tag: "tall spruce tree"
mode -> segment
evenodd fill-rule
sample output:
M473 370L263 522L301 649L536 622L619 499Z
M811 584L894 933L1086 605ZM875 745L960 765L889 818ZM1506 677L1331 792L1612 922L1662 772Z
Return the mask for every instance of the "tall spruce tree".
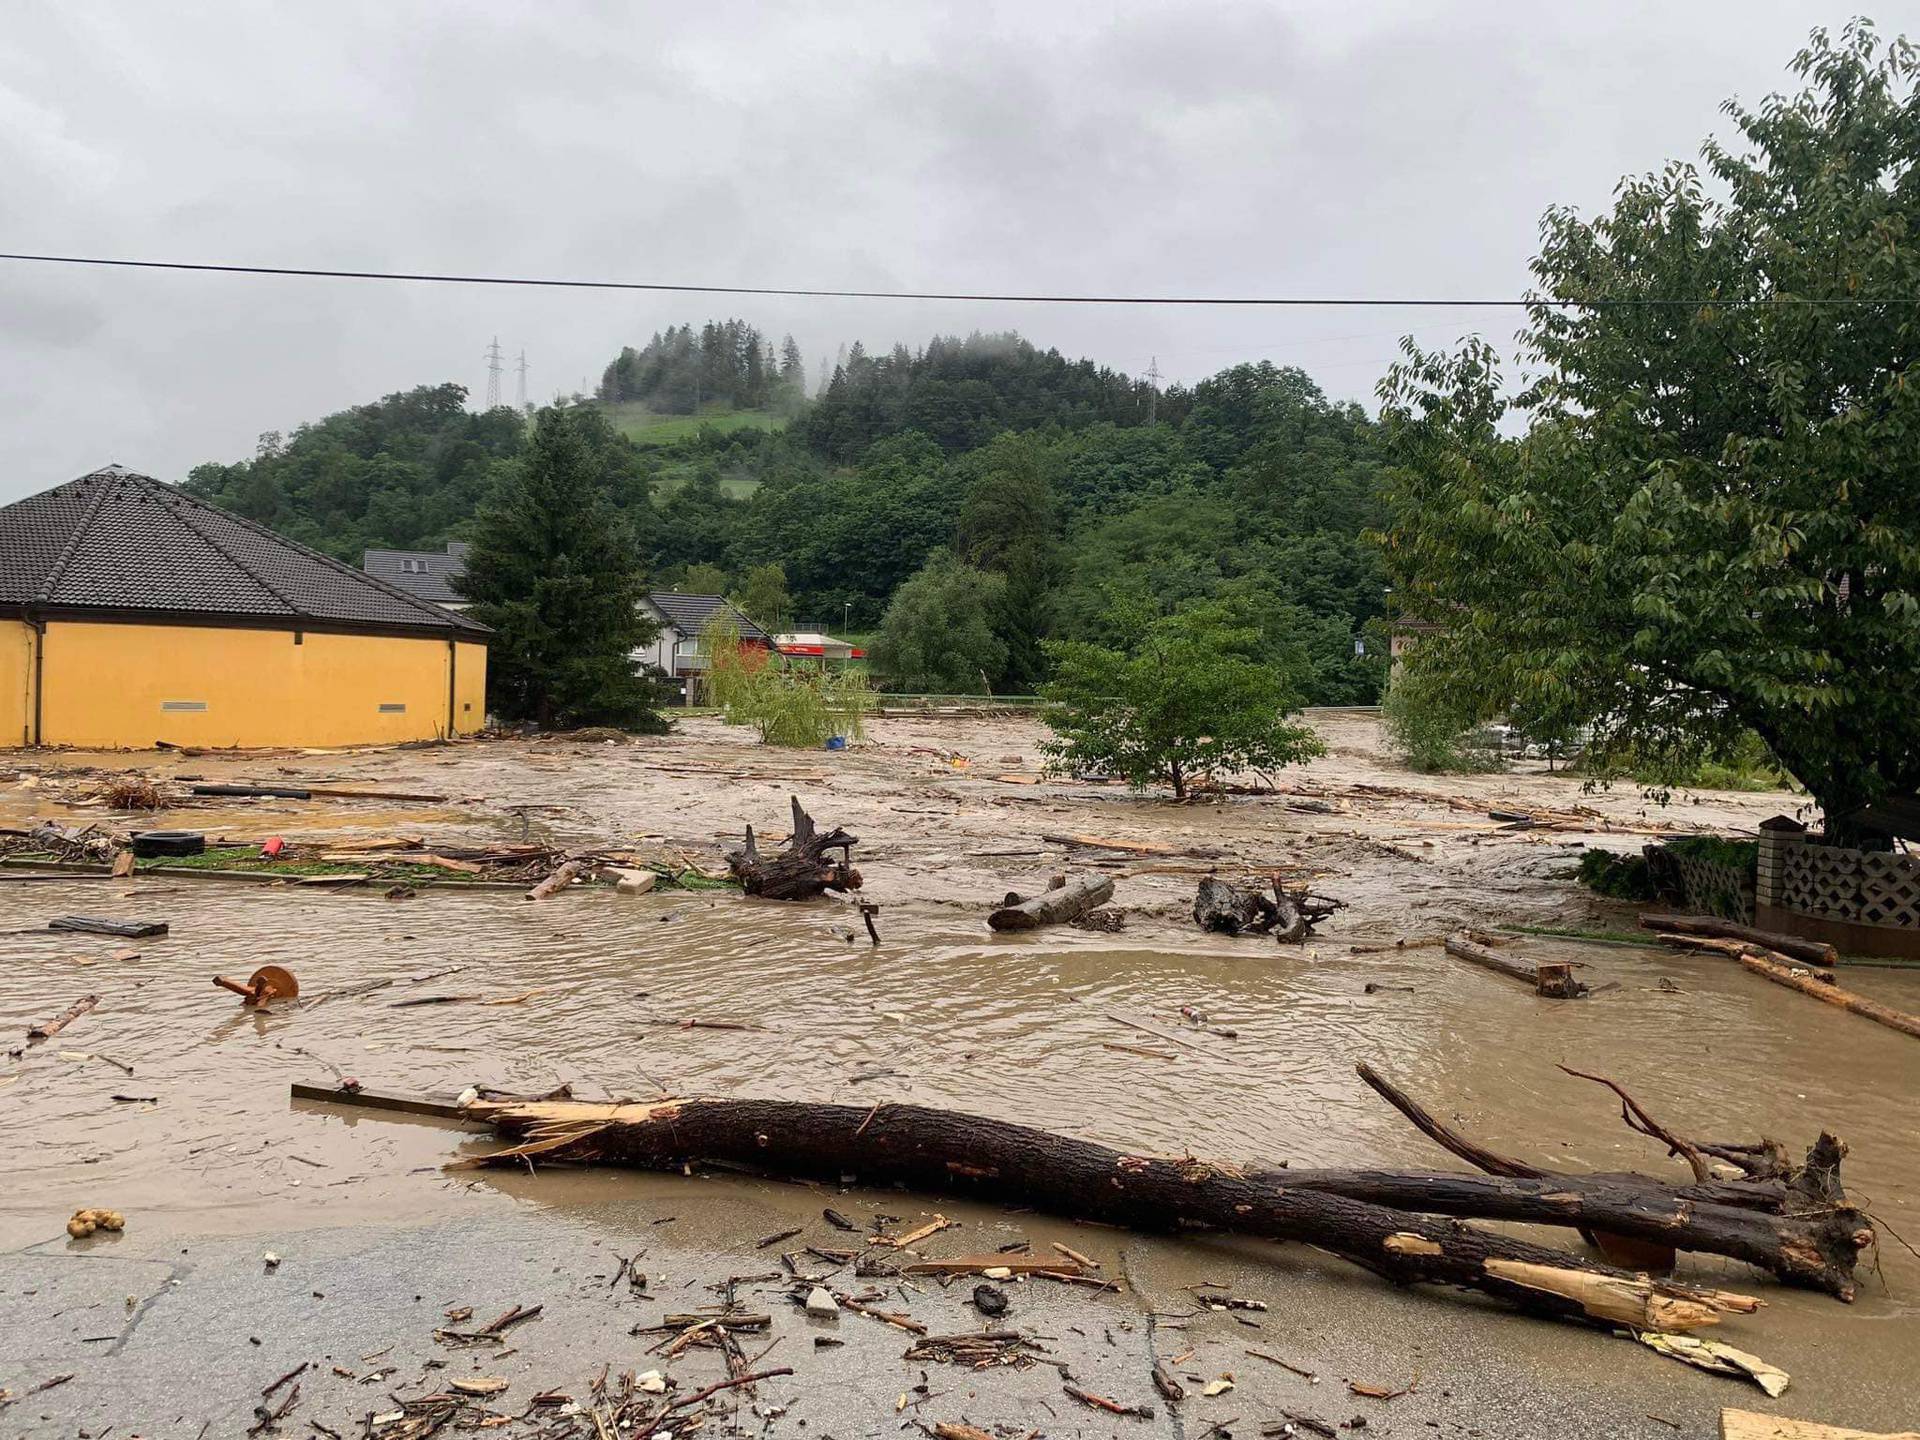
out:
M472 616L496 630L489 654L489 708L507 720L530 719L544 727L607 724L637 729L665 728L653 708L654 686L636 672L630 652L651 642L658 629L638 608L644 589L637 548L622 516L612 504L581 414L551 407L539 413L527 453L478 519L460 590L473 603Z

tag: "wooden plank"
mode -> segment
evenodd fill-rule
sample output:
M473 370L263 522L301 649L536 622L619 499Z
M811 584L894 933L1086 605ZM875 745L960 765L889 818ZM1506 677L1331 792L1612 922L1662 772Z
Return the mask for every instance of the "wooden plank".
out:
M1888 1432L1872 1432L1724 1407L1721 1412L1721 1440L1920 1440L1920 1431Z
M126 922L91 916L70 915L58 917L50 921L48 926L50 930L100 934L123 938L148 938L168 934L168 923L141 921Z
M316 1101L358 1108L388 1111L462 1121L479 1125L485 1124L451 1101L438 1101L416 1096L366 1089L346 1090L335 1084L293 1082L290 1088L290 1099Z

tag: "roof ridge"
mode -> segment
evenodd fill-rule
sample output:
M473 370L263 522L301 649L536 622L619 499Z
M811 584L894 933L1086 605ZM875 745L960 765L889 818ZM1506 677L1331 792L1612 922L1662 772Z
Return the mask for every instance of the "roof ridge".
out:
M66 543L35 595L35 603L47 603L77 552L81 543L108 494L108 484L102 484L89 499L86 510L69 535ZM78 478L82 480L106 475L107 471L103 469Z
M190 507L174 504L176 498L193 499L153 477L143 477L147 483L162 493L161 502L184 526L251 579L295 616L310 619L314 617L222 543L194 520Z
M384 593L402 600L417 611L453 630L465 628L484 629L478 622L469 621L442 607L414 596L399 587L314 549L235 512L213 504L174 486L163 486L171 497L188 505L215 513L244 527L259 535L295 550L345 576L370 585ZM157 485L164 485L151 477L142 477ZM308 613L295 609L296 614Z

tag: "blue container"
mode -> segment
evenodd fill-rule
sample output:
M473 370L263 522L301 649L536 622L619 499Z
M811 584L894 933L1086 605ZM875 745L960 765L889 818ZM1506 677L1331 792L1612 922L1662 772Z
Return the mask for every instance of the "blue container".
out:
M833 735L826 740L824 748L830 751L843 751L846 747L846 737L838 735Z

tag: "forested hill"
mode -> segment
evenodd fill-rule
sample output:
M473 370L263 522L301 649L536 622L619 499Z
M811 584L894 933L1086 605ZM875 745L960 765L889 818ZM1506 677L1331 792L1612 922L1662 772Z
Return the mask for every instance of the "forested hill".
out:
M785 336L778 354L765 336L744 321L708 322L697 336L689 324L658 332L641 348L625 347L605 369L595 397L605 404L641 403L658 414L690 415L713 403L738 410L776 409L795 412L805 400L805 363L792 335Z
M293 539L357 565L367 547L437 548L460 533L490 490L499 465L518 457L526 440L525 417L505 408L477 414L468 409L465 387L447 383L394 394L299 427L290 436L273 431L261 436L254 458L230 464L206 463L192 469L183 489L260 522Z
M1158 393L1117 372L1003 335L936 339L923 350L872 357L852 346L820 396L781 430L705 427L670 443L635 446L605 419L622 406L670 404L690 354L704 364L710 335L739 362L738 377L768 374L765 342L724 325L667 331L608 367L608 400L576 407L614 499L627 515L652 584L754 592L772 620L873 630L894 600L915 603L934 584L970 586L992 601L991 646L940 684L977 684L982 671L996 691L1026 690L1043 677L1045 638L1123 639L1147 618L1205 599L1230 599L1268 635L1275 656L1299 667L1306 698L1321 703L1370 703L1381 684L1383 574L1365 532L1377 522L1378 429L1358 405L1332 403L1304 372L1264 363L1236 366L1190 388ZM196 468L188 488L354 563L369 544L430 548L463 533L492 482L524 444L525 418L506 410L470 415L456 386L398 394L264 441L254 460Z
M1104 421L1124 425L1144 423L1154 406L1148 385L1087 360L1069 361L1054 350L1041 351L1015 334L973 334L965 338L936 337L917 355L899 345L886 356L872 357L854 343L800 428L808 444L819 454L841 461L853 460L877 439L910 430L925 434L949 454L977 448L1004 431L1055 425L1073 429Z

